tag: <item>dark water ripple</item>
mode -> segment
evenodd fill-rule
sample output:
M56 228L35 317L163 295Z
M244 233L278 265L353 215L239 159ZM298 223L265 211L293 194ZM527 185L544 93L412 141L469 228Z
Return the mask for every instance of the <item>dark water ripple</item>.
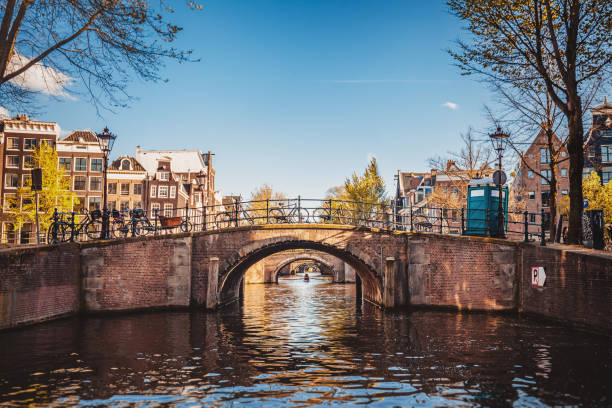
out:
M277 285L246 285L244 301L218 313L168 312L68 319L0 334L0 406L148 406L208 407L225 406L307 406L364 405L388 407L404 406L552 406L561 405L612 406L611 339L516 317L424 311L385 314L370 305L355 307L354 286L294 280Z

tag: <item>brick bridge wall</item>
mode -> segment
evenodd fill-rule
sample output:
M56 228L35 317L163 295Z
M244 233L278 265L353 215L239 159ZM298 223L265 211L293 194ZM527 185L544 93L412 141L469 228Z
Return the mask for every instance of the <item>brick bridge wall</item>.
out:
M276 225L162 236L0 251L0 329L79 312L117 311L162 307L198 307L215 308L238 297L240 284L246 270L267 256L286 250L303 249L322 251L338 257L361 277L364 299L389 307L410 305L450 307L463 310L520 310L578 325L612 332L610 309L612 298L612 257L567 248L547 247L483 238L450 236L422 233L401 233L340 226L286 226ZM544 288L531 288L530 281L530 266L544 266L548 277Z

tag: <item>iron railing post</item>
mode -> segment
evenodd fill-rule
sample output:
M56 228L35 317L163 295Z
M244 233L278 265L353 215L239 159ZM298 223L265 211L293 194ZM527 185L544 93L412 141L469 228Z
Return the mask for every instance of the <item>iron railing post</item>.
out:
M301 197L302 196L298 195L298 220L301 225L302 222L301 203Z
M238 225L239 209L239 199L235 199L235 227L238 227L239 223Z
M70 221L71 230L70 241L73 242L74 242L75 228L74 218L75 214L74 212L71 212L71 216Z
M412 202L410 202L410 231L412 232L414 231L413 224L413 211Z
M269 199L270 198L266 199L266 224L269 224Z
M540 234L541 235L540 240L541 240L540 243L541 246L545 246L546 245L545 238L544 218L545 213L544 210L545 209L541 209L541 213Z
M528 235L529 237L529 233L528 231L529 227L528 220L528 211L524 211L524 242L528 242L529 240Z
M56 226L53 230L52 228L52 235L53 243L56 243L57 241L57 232L59 228L58 217L57 212L57 208L54 209L53 222ZM49 244L49 242L46 243Z
M154 222L155 220L154 229L154 235L157 235L158 233L158 225L159 209L154 209Z
M203 209L202 218L203 222L202 229L203 231L207 230L207 206L205 205L203 205Z
M329 201L329 222L332 223L333 223L333 212L332 208L333 203L333 199L330 198Z
M463 206L461 209L461 235L464 235L465 233L465 209Z
M443 232L443 210L440 206L439 210L440 212L440 234L444 233Z

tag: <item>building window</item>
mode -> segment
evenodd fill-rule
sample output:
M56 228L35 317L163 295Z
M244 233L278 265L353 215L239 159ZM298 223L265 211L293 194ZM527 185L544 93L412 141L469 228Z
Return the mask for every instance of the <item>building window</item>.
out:
M79 196L80 197L76 197L73 203L73 211L77 213L83 213L85 208L85 197Z
M127 159L123 159L121 163L121 169L124 170L131 170L131 165L129 160Z
M607 163L612 162L612 145L602 145L601 148L601 152L602 162Z
M15 199L18 195L15 193L5 193L4 196L3 204L3 208L5 211L17 208L17 204ZM13 200L12 202L10 201Z
M20 161L19 156L11 155L13 156L7 156L6 165L7 168L19 168Z
M567 170L566 168L562 168L561 171L561 176L563 177L567 177Z
M544 185L548 185L551 175L551 171L549 170L542 170L541 173L541 184Z
M159 179L163 181L168 181L169 179L169 173L167 172L159 172L158 175L159 175Z
M19 142L19 138L16 138L11 137L7 138L7 149L10 150L20 150Z
M34 161L33 156L27 155L29 156L24 156L24 161L23 168L26 169L30 169L34 167Z
M164 216L168 217L172 217L173 213L173 205L171 204L166 203L165 205L164 203Z
M564 151L561 152L561 157L566 157L567 153Z
M116 208L116 201L112 200L114 201L108 201L107 207L109 211L115 210Z
M24 150L34 150L36 147L38 142L37 139L27 138L25 138L24 141Z
M201 201L201 193L198 192L194 194L194 199L196 203L200 203Z
M33 231L33 225L32 223L29 223L22 225L20 232L20 243L23 244L29 244L33 238L34 238L35 234Z
M87 171L87 158L75 158L75 166L74 171Z
M568 195L568 190L562 190L562 195Z
M529 222L531 223L535 223L536 221L536 215L534 213L530 213L529 218Z
M590 168L586 167L588 168L583 168L582 177L584 179L588 177L594 169L592 168Z
M171 186L170 189L170 198L175 198L176 196L176 186Z
M117 183L115 182L111 183L108 183L108 194L117 194Z
M125 211L129 210L129 201L121 201L120 204L120 211Z
M59 160L59 166L62 167L67 170L70 171L72 167L72 158L64 157L60 157Z
M549 150L545 148L541 148L540 151L540 163L543 164L548 164L550 161L550 152Z
M151 206L151 214L152 216L156 216L159 214L160 208L160 204L158 203L152 203Z
M138 183L139 184L133 184L133 194L136 195L142 195L142 184Z
M142 207L142 202L140 201L135 201L133 204L133 208L136 209L141 209Z
M19 186L19 176L16 174L6 174L5 177L5 187L8 188L18 188Z
M99 158L92 158L90 161L90 169L92 172L95 171L101 172L103 169L103 159Z
M535 192L528 192L528 198L531 200L535 199Z
M89 197L89 211L101 210L101 197Z
M12 244L16 243L17 236L17 232L13 223L3 223L2 239L2 243L7 243Z
M80 176L76 175L78 176L74 176L74 185L73 190L76 191L85 191L86 189L86 176Z
M602 182L603 184L607 184L611 179L612 181L612 167L603 167L602 170Z
M89 190L92 191L101 191L102 189L102 177L96 176L94 177L90 177L90 186Z
M151 198L155 198L156 196L156 186L151 186L150 195Z
M167 198L168 196L168 186L159 186L158 195L159 198Z
M130 188L130 184L128 183L120 183L120 195L129 195Z
M31 187L31 174L23 174L22 179L22 186L27 187Z
M533 179L534 177L534 171L530 170L528 170L528 177L529 179Z
M545 207L549 207L549 203L548 205L550 195L550 191L543 191L541 192L542 206Z

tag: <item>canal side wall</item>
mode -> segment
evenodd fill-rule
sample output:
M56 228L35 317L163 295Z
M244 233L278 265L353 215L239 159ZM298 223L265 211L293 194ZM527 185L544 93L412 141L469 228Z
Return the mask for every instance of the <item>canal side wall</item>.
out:
M79 247L74 244L65 244L52 247L32 247L0 251L0 329L16 327L21 325L30 324L77 313L79 309L80 289L80 270Z
M473 311L496 311L511 310L517 308L519 256L520 250L518 243L488 238L429 234L410 234L408 238L407 248L408 256L408 278L409 304L415 306L426 306L445 307Z
M552 319L565 324L612 334L612 256L605 253L558 245L542 247L535 245L523 245L521 255L521 285L519 310L524 313ZM532 286L531 275L533 267L543 267L546 275L543 287Z

